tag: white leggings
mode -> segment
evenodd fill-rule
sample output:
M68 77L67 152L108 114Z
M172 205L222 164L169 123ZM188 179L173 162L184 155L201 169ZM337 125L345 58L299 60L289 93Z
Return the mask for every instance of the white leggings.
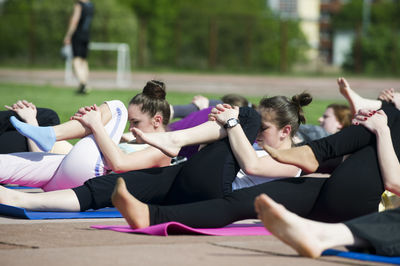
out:
M82 185L87 180L94 177L104 175L110 171L95 141L93 135L88 135L75 144L72 150L66 155L37 152L29 152L6 154L0 154L0 183L7 184L15 184L34 187L39 187L46 191L57 190L71 188ZM115 100L106 102L112 114L112 118L105 126L106 131L114 143L118 144L124 131L127 120L127 109L121 101Z

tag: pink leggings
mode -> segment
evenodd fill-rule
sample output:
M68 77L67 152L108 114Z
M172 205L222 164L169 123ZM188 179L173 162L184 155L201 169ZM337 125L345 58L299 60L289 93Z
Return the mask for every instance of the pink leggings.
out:
M75 144L72 150L66 155L37 152L29 152L6 154L0 154L0 183L5 184L15 184L34 187L39 187L46 191L65 189L71 188L82 185L88 179L106 174L110 171L97 145L93 135L88 135ZM121 101L115 100L106 102L112 114L112 118L105 126L106 131L114 143L118 144L125 128L127 120L127 109Z

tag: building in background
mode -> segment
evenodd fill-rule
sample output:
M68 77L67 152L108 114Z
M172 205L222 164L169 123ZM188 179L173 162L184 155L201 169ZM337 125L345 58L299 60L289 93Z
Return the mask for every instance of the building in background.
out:
M310 0L302 1L298 0L298 14L300 21L300 27L307 39L310 48L307 54L308 59L313 62L317 62L319 55L320 31L320 0Z
M324 62L328 64L332 64L337 66L341 66L344 61L346 55L351 48L351 43L354 35L350 32L334 32L332 26L332 16L339 12L341 7L345 3L349 0L321 0L320 7L320 40L319 53L321 58Z
M319 29L320 7L320 0L268 0L268 5L271 10L279 15L283 19L292 19L299 20L301 30L302 30L307 40L308 44L310 48L307 53L307 57L309 61L315 61L318 59L319 39Z
M280 15L284 19L295 19L299 20L300 26L308 42L310 49L307 54L308 61L317 63L317 68L320 62L327 65L341 66L350 50L354 35L352 32L344 31L334 32L332 25L332 17L339 12L342 5L350 0L267 0L269 8Z

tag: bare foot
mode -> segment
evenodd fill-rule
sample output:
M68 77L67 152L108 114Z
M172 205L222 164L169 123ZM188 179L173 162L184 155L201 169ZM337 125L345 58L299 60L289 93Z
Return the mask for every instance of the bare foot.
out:
M279 150L271 147L267 145L263 145L263 149L269 153L269 155L277 161L282 163L295 165L300 168L304 171L308 173L312 173L316 171L319 165L319 164L311 148L307 145L305 145L284 150Z
M113 204L123 216L131 227L135 229L138 228L144 228L150 226L150 216L148 206L138 200L132 195L129 192L124 181L122 177L118 178L111 198Z
M162 151L162 152L168 156L173 157L177 156L179 152L181 147L179 144L179 139L175 138L175 135L171 132L144 133L139 129L135 128L134 127L133 132L137 139L138 143L146 143L157 148Z
M262 194L255 199L255 209L267 230L282 241L290 246L297 251L300 255L313 258L319 257L324 249L322 247L317 235L313 227L315 222L302 218L295 214L290 212L283 206L277 203L265 194Z
M377 110L382 107L382 102L378 100L374 100L361 97L360 95L353 90L351 88L349 84L345 79L341 77L342 78L338 78L337 82L339 86L340 93L346 98L350 106L351 111L353 115L357 113L360 109L364 109Z
M339 86L339 90L342 95L346 98L350 106L351 111L353 115L358 112L358 110L362 108L361 104L362 100L362 99L357 93L352 90L349 84L346 80L345 78L341 77L337 79L337 82Z

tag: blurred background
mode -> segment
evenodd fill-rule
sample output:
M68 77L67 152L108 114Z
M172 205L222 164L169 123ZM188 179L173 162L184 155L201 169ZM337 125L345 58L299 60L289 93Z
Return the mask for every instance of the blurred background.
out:
M400 1L396 0L176 0L93 0L95 11L91 28L91 45L88 59L90 68L89 85L93 90L90 94L82 96L75 93L78 83L73 74L71 66L60 54L75 0L0 0L0 106L9 105L21 99L26 99L41 107L48 107L57 110L63 122L80 107L85 105L98 104L107 99L120 99L126 102L143 88L147 80L157 79L167 83L167 99L172 104L189 104L194 95L201 94L212 99L219 99L223 94L234 93L244 94L255 105L262 96L284 95L291 96L308 90L314 97L313 104L308 107L306 114L309 123L318 124L317 120L327 105L333 102L346 102L337 90L336 77L345 76L355 90L365 97L376 98L381 90L400 86Z
M358 74L396 76L400 73L400 1L396 0L207 0L200 1L189 0L93 0L95 7L95 14L92 25L91 42L124 43L129 44L132 69L141 70L208 71L256 73L337 73L341 71ZM33 0L0 0L0 67L27 68L64 68L64 62L60 55L60 51L71 13L75 1ZM115 53L95 50L90 52L89 63L92 68L115 70L117 63Z

